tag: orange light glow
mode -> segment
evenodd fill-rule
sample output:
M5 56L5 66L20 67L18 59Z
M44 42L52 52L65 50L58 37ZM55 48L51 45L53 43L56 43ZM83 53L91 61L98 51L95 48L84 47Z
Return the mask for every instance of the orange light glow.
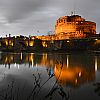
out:
M87 81L90 81L94 79L95 78L95 74L94 70L92 71L90 72L92 73L88 72L86 68L82 67L74 67L68 66L68 67L64 65L63 66L59 64L56 64L54 68L54 71L55 77L58 81L59 84L64 85L68 85L69 84L73 86L78 86L78 85ZM91 77L90 76L91 73Z
M60 40L72 38L84 38L89 34L91 35L96 34L96 24L95 22L87 21L85 19L78 15L73 15L69 16L65 16L61 17L56 21L55 30L55 34L53 35L40 36L36 36L36 38L43 40Z
M87 33L92 34L96 34L96 23L94 22L89 21L85 21L85 19L78 15L73 15L71 16L65 16L58 19L56 23L55 28L56 35L62 35L60 34L64 33L66 34L62 36L65 37L63 36L71 37L82 38L86 36Z
M76 80L78 77L79 74L81 77L81 73L79 72L83 71L83 69L79 67L72 68L68 68L66 67L65 69L65 67L61 69L61 67L55 67L54 71L55 75L59 82L63 83L61 84L66 84L68 82L74 83L75 82L76 84ZM78 81L78 80L77 79L77 81Z

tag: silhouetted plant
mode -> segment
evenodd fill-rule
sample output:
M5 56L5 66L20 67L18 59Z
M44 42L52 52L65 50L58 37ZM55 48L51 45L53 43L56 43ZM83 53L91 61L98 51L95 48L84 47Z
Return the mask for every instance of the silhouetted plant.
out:
M45 97L44 100L45 98L45 100L49 98L51 100L52 100L54 93L58 93L60 97L61 95L62 99L63 100L65 100L63 99L68 100L69 98L69 93L66 93L61 85L58 84L58 81L60 77L62 71L63 65L62 61L59 62L61 66L59 75L56 81L51 89ZM58 62L57 61L57 63L58 63Z
M37 100L37 98L39 98L39 96L41 92L41 89L42 91L44 85L48 83L47 82L54 77L54 73L52 72L51 74L51 70L52 69L48 68L47 69L48 78L44 81L42 81L42 76L40 75L42 75L39 71L37 67L37 74L33 74L33 81L34 79L33 83L33 87L31 91L30 89L30 92L26 98L23 100ZM65 91L63 87L62 86L58 84L59 77L60 77L63 65L63 64L62 62L58 62L56 63L60 63L61 66L59 76L54 83L52 87L49 88L51 88L49 92L48 90L48 93L44 95L44 97L39 99L38 100L48 100L46 99L52 100L54 96L57 96L54 94L58 94L62 99L60 100L68 100L69 98L69 93ZM15 91L15 87L16 87L14 83L15 83L14 79L10 84L8 84L7 88L3 90L0 91L0 100L20 100L20 96L19 92L21 88L22 90L22 88L17 87ZM24 90L24 85L23 87L23 92Z
M15 98L13 93L14 81L12 81L10 85L9 83L6 89L2 89L0 92L0 100L14 100L14 98Z

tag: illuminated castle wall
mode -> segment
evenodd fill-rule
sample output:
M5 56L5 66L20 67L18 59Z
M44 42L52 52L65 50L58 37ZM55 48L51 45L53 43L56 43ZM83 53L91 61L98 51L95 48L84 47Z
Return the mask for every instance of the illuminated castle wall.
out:
M55 30L56 35L60 37L58 38L62 39L64 36L64 38L77 37L85 37L87 35L92 34L96 34L96 23L94 22L89 21L85 21L85 19L78 15L73 15L69 16L64 16L60 18L56 21Z

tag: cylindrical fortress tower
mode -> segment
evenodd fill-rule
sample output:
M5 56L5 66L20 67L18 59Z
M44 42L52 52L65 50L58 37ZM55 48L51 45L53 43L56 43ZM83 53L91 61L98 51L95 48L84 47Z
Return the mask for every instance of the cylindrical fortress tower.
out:
M96 23L94 22L89 21L85 21L85 19L78 15L72 15L70 16L65 16L61 17L56 21L55 30L56 35L63 35L64 36L65 35L67 37L81 37L79 38L84 37L86 37L84 36L89 35L96 34Z

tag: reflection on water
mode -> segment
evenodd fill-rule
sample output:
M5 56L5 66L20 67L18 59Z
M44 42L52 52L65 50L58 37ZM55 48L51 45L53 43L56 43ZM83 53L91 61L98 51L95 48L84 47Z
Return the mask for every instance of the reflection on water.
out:
M95 70L96 72L98 68L97 61L97 56L95 56Z
M100 56L98 55L90 54L86 53L82 54L72 54L54 53L32 53L1 53L0 56L0 78L1 82L0 83L2 83L7 80L7 75L12 75L13 79L14 78L14 74L10 74L14 72L13 71L16 73L20 73L18 77L22 77L22 80L26 79L27 77L28 82L31 82L28 84L32 84L33 88L34 91L29 95L27 100L34 100L30 97L33 95L34 97L39 95L39 90L42 94L43 89L45 89L45 93L41 95L43 96L45 94L44 98L40 98L43 99L51 99L53 95L55 97L59 97L58 94L59 95L64 98L63 99L68 100L69 98L69 92L66 90L69 87L73 89L75 87L79 89L79 87L84 85L85 84L91 84L91 83L96 81L96 72L99 72L100 68ZM4 78L4 74L2 74L3 71L6 75L6 79L1 79ZM20 68L27 66L26 70ZM20 72L21 71L16 72L17 69L20 70L22 71ZM73 95L72 97L74 97L74 92ZM100 73L99 76L97 77L100 77ZM86 100L86 98L88 98L87 96L85 99ZM90 99L93 98L92 96ZM95 97L99 100L98 98L100 98ZM9 73L9 74L6 73L10 72ZM20 82L22 83L24 81ZM66 86L66 89L63 89L65 88ZM16 68L16 69L12 69L15 68ZM9 71L12 70L11 72ZM28 75L31 74L30 76ZM78 95L77 96L79 99ZM29 91L31 91L30 89ZM54 95L55 93L56 95ZM16 100L18 100L17 98ZM31 77L33 78L30 78ZM49 86L51 87L48 87Z

